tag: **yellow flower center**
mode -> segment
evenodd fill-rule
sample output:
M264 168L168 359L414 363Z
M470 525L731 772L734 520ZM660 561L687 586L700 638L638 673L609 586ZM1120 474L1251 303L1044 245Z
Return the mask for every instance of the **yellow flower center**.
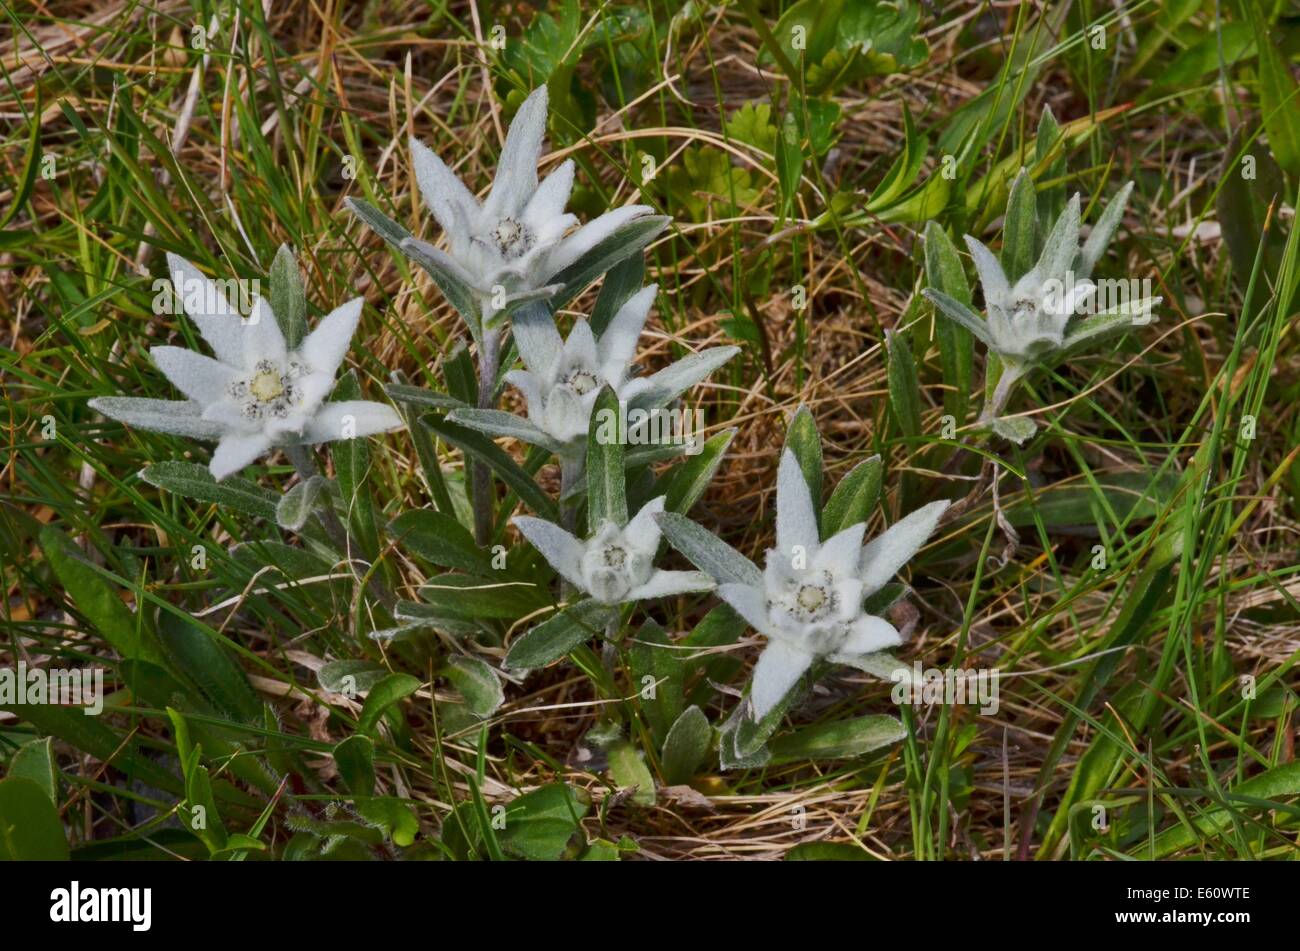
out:
M580 396L585 395L595 389L598 382L594 374L583 370L577 370L570 377L567 382L573 391Z
M797 601L800 607L811 614L821 610L827 599L825 591L820 587L812 585L802 585L797 594Z
M254 375L249 384L249 391L259 402L268 402L277 398L283 393L284 388L282 379L278 372L267 370L261 370Z

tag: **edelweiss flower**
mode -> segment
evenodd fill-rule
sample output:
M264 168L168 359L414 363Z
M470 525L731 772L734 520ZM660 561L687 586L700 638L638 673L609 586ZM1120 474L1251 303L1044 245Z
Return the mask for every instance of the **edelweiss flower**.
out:
M539 184L537 170L547 118L547 86L541 86L526 99L511 123L491 191L482 205L436 154L413 137L410 142L418 184L427 205L447 236L450 256L417 239L407 238L402 244L438 261L485 300L493 298L495 288L503 288L506 300L548 288L550 279L624 224L653 211L645 205L626 206L606 213L566 236L578 219L564 210L574 181L574 162L569 159ZM485 316L500 308L485 308Z
M1017 362L1027 361L1063 346L1067 324L1080 306L1090 300L1096 289L1090 280L1076 278L1071 269L1079 253L1080 201L1077 193L1057 221L1036 264L1012 286L998 260L987 247L971 236L964 238L976 264L985 298L992 348L1005 358Z
M529 419L544 433L563 444L586 438L593 406L602 387L607 384L623 399L645 388L645 380L628 381L628 372L638 339L656 293L656 285L644 288L625 303L598 342L586 320L576 319L568 337L558 349L549 348L542 354L525 347L519 348L527 370L511 370L504 379L520 390L525 400Z
M895 524L864 548L865 523L856 523L820 543L816 515L808 485L793 453L786 450L779 465L777 491L777 546L768 551L761 584L722 583L717 593L769 641L755 666L750 697L755 719L761 720L790 690L818 658L866 668L863 657L901 643L901 635L888 621L862 612L863 600L884 586L926 541L949 503L944 501L930 503Z
M1074 316L1089 308L1098 289L1089 276L1114 234L1133 186L1131 182L1125 185L1108 207L1081 248L1080 243L1080 196L1074 195L1054 225L1034 266L1012 284L996 256L981 242L969 235L964 238L976 265L986 304L987 321L982 320L957 300L929 288L924 293L945 316L966 327L1011 367L1027 366L1076 343L1117 331L1130 322L1143 322L1160 298L1135 301L1118 311L1071 323Z
M739 351L735 346L712 348L688 356L648 377L631 377L630 366L658 286L650 284L626 300L598 340L585 319L576 320L567 339L562 340L551 315L527 307L514 318L515 336L526 370L512 370L504 378L520 390L525 399L529 420L539 432L531 434L506 427L501 418L509 415L477 410L455 410L448 419L498 435L512 435L560 450L580 451L588 433L592 409L602 387L609 385L622 402L648 409L662 406L709 375Z
M599 602L610 605L689 592L710 591L716 586L712 578L700 571L668 571L656 569L652 565L662 534L653 517L664 510L665 496L649 501L623 528L611 521L604 521L591 538L582 542L556 524L535 517L516 516L512 521L563 578Z
M88 405L106 416L144 429L219 442L208 468L217 480L242 469L275 446L318 443L401 428L402 420L390 406L370 401L322 402L334 386L336 372L343 359L362 311L363 298L354 299L326 315L296 351L288 352L285 340L267 301L259 298L247 320L242 319L218 288L192 264L170 253L167 258L173 283L184 308L214 352L216 360L176 346L153 347L149 353L161 371L189 400L179 401L119 397L93 398Z

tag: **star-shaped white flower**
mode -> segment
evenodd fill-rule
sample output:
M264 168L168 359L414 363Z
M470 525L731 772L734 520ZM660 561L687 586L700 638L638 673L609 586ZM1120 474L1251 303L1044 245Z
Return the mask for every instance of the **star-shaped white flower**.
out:
M1075 194L1058 220L1037 263L1012 286L999 261L987 247L971 235L964 238L975 262L984 294L993 349L1006 359L1019 362L1028 361L1062 347L1069 321L1096 292L1092 280L1076 278L1071 270L1079 254L1080 200Z
M433 151L412 137L410 142L418 185L428 207L447 236L449 255L415 238L401 242L438 261L485 301L493 298L498 287L504 291L503 305L511 298L552 287L550 280L627 222L653 212L649 206L631 205L612 210L570 233L578 218L564 210L574 181L574 162L568 159L539 184L537 169L547 122L547 87L543 85L528 96L510 125L494 182L486 200L480 205L471 192ZM485 316L499 309L486 307Z
M551 317L525 314L516 317L516 338L526 370L512 370L504 378L522 392L530 421L552 441L567 446L576 446L587 437L592 410L600 390L608 384L624 404L644 404L648 410L663 405L709 375L739 351L735 346L712 348L688 356L647 377L634 377L630 369L638 341L657 292L656 284L642 288L622 305L598 340L585 319L576 320L567 339L562 341ZM474 426L473 413L457 411L450 418Z
M1159 298L1140 300L1111 313L1084 320L1073 320L1090 308L1098 289L1089 276L1116 231L1133 185L1128 182L1111 203L1081 247L1080 196L1074 194L1050 231L1037 263L1012 284L1000 261L986 245L968 234L964 239L976 265L985 301L987 320L983 320L954 298L931 288L924 292L942 314L965 327L1019 375L1020 371L1064 349L1122 330L1127 324L1145 322Z
M88 405L106 416L145 429L218 442L208 469L219 480L242 469L276 446L317 443L364 436L402 427L401 417L388 405L367 401L325 402L361 315L363 298L355 298L326 315L295 351L289 351L277 321L265 299L258 299L246 320L231 306L221 289L187 260L168 254L169 271L182 306L212 349L216 359L176 346L151 347L150 354L161 371L189 400L176 401L122 397L95 398Z
M777 491L777 544L768 552L761 584L720 583L717 593L769 642L754 668L750 697L754 718L761 720L794 686L817 658L872 669L862 658L901 643L901 635L887 620L863 612L863 600L883 587L926 541L949 503L945 501L932 502L896 523L863 548L865 523L850 525L822 543L809 487L794 454L787 449L779 465Z
M624 528L612 521L604 521L589 539L582 541L552 522L530 516L516 516L512 521L561 576L597 601L609 605L669 596L682 593L708 591L716 587L713 579L700 571L670 571L655 569L653 563L662 534L653 516L664 511L665 496L648 501Z

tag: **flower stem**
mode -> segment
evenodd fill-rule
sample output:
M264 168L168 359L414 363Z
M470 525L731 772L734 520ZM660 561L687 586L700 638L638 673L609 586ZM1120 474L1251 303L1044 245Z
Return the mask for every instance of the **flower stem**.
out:
M562 526L571 533L575 533L577 509L576 505L570 500L566 498L583 474L583 460L581 455L562 455L560 461L561 468L560 509Z
M330 502L326 501L315 513L326 534L343 555L356 578L364 582L371 593L390 614L398 601L396 597L375 574L364 575L359 572L351 557L351 547L346 530L335 513ZM305 481L317 475L323 475L313 453L303 445L284 446L284 451L294 466L301 480Z
M471 465L471 477L474 505L475 541L481 547L485 547L491 543L493 525L493 516L491 472L486 463L476 459ZM484 326L480 343L478 407L482 409L490 409L494 407L497 374L500 356L500 334L497 329Z
M1016 385L1024 374L1021 370L1008 367L1004 367L993 392L990 396L981 414L980 421L983 425L991 425L994 420L1000 417Z
M565 454L560 457L561 481L559 504L561 517L561 526L571 534L575 534L577 511L577 505L568 496L583 472L583 457L579 454ZM566 600L572 597L574 590L572 585L566 580L561 583L561 596Z

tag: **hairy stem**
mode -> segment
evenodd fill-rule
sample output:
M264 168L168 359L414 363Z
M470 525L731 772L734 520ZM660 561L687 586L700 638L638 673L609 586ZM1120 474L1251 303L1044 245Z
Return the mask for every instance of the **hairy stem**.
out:
M577 506L572 499L567 498L583 473L583 457L579 454L567 454L560 457L561 477L560 497L559 502L562 527L572 534L576 534ZM561 587L562 597L567 600L573 596L573 586L567 581L563 581Z
M996 419L1000 417L1014 390L1015 386L1024 375L1023 370L1004 367L1001 375L981 414L980 422L985 425L989 425Z
M478 546L485 547L491 543L493 524L492 485L491 472L486 463L476 459L471 465L471 476L474 506L475 539ZM479 357L479 377L478 408L492 409L495 403L496 379L499 365L501 340L499 330L485 326L482 335Z

